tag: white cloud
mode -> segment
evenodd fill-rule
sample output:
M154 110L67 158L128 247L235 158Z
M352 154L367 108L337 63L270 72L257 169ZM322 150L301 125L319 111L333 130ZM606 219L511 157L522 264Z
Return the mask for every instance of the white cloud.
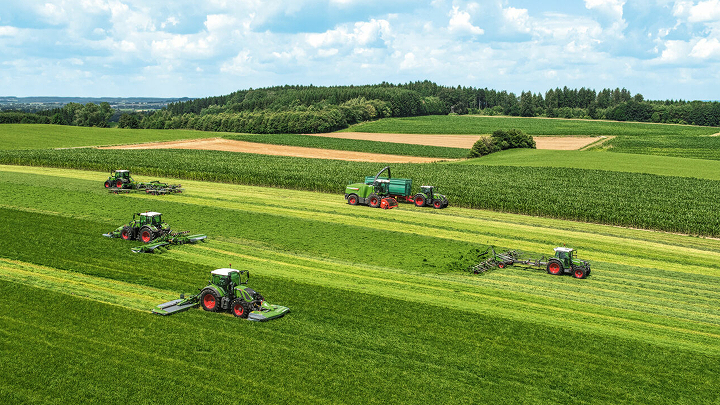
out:
M238 55L228 62L223 63L220 69L221 72L237 75L243 76L251 74L255 72L251 65L252 65L253 61L248 50L243 50L238 53Z
M696 5L692 6L689 10L688 17L688 22L699 22L714 21L720 19L720 0L708 0L706 1L701 1Z
M11 26L0 26L0 36L8 36L10 37L18 35L20 31L18 28Z
M623 16L623 7L626 1L624 0L585 0L585 4L586 8L591 10L595 9L607 15L615 20L622 20Z
M387 20L378 20L372 19L368 22L358 22L354 24L352 31L349 31L347 26L342 26L332 30L317 34L306 34L305 39L308 44L315 48L327 46L342 45L349 45L364 46L377 40L388 37L391 31L390 24Z
M179 20L175 17L171 17L173 16L166 18L165 22L161 23L161 28L163 29L170 26L177 26L175 25L179 24Z
M458 6L454 6L448 15L451 17L448 24L448 31L454 34L467 35L480 35L484 34L484 30L481 28L473 25L471 21L471 17L469 13L465 11L460 11Z
M513 7L510 7L502 9L502 14L506 23L516 31L518 32L527 33L531 31L530 24L530 18L527 9L518 9Z
M681 61L685 59L689 54L692 48L691 44L685 41L679 40L669 40L664 42L665 48L661 53L660 60L662 62L667 62L671 63Z
M207 15L206 20L204 24L209 32L223 31L227 31L229 29L235 28L237 23L236 19L232 16L225 14L216 14L214 15Z
M712 57L716 57L720 56L720 41L716 38L708 39L706 38L702 38L694 45L690 53L690 56L699 58L704 59Z

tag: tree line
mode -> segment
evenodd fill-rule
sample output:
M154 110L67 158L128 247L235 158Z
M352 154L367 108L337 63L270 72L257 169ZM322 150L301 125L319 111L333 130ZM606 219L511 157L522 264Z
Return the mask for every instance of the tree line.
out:
M189 129L216 131L260 133L311 133L337 130L359 122L388 117L459 114L500 115L531 117L570 118L687 124L707 126L720 126L720 103L712 102L675 100L647 101L640 93L634 94L624 88L596 90L587 88L571 89L567 87L551 89L542 94L524 91L519 94L485 88L443 86L426 80L402 84L382 83L374 85L352 86L281 86L241 90L226 95L202 98L168 104L166 108L157 111L118 114L108 103L94 104L70 103L61 108L31 113L16 111L0 112L0 123L37 123L102 127L119 118L118 126L122 128Z

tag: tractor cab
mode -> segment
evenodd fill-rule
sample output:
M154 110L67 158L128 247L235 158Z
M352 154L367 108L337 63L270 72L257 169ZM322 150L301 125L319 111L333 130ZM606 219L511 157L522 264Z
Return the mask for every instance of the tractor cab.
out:
M555 257L559 259L562 263L565 268L570 268L573 263L573 253L574 249L570 248L562 247L558 247L554 249L555 253Z
M161 227L162 225L161 213L155 212L145 212L132 215L134 221L136 216L139 216L139 226L152 225L157 227Z
M429 200L432 200L434 197L433 193L434 187L435 186L427 186L423 185L422 187L421 185L421 193L425 194Z
M115 170L111 172L111 178L118 179L124 179L130 181L130 171L128 170Z
M249 277L249 271L245 270L238 270L230 268L222 268L220 269L212 270L210 283L219 286L227 288L231 284L237 286L243 284L247 284Z
M375 193L380 195L384 195L389 194L389 188L390 180L388 179L376 179L373 184Z

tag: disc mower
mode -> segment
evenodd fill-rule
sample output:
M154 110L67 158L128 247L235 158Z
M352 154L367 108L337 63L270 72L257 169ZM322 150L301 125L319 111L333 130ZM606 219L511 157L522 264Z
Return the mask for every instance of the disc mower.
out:
M173 300L159 305L151 311L159 315L168 315L187 310L199 305L206 311L213 312L221 312L228 311L237 317L254 321L266 321L282 317L291 310L287 307L267 303L262 295L247 285L250 275L248 270L237 270L230 268L212 270L209 282L198 294L187 297L182 294L179 299Z

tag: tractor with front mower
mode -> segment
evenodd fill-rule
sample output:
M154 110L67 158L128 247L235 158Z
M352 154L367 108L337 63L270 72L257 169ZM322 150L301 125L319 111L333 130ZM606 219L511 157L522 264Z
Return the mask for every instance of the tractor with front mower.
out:
M115 230L109 233L103 234L103 236L111 238L120 238L124 240L139 240L149 245L132 248L131 250L136 253L150 253L156 251L161 252L161 248L166 248L170 245L177 245L189 243L194 243L205 240L207 236L203 234L188 235L189 231L173 232L168 224L162 221L162 214L158 212L145 212L143 213L134 213L132 221L115 229Z
M247 285L250 276L249 271L228 268L212 270L208 284L197 294L187 297L181 294L180 299L173 300L159 305L151 311L159 315L168 315L187 310L199 305L206 311L213 312L221 312L228 311L237 317L254 321L265 321L282 317L291 310L287 307L267 303L262 295Z
M586 261L577 258L575 249L564 247L556 247L554 256L547 258L545 256L535 259L521 258L518 252L514 250L497 253L492 245L488 249L478 255L478 259L485 259L468 267L468 271L475 274L479 274L495 268L503 269L509 266L517 265L527 267L538 267L545 268L548 274L556 275L571 274L574 278L583 279L590 275L591 271L590 263Z

